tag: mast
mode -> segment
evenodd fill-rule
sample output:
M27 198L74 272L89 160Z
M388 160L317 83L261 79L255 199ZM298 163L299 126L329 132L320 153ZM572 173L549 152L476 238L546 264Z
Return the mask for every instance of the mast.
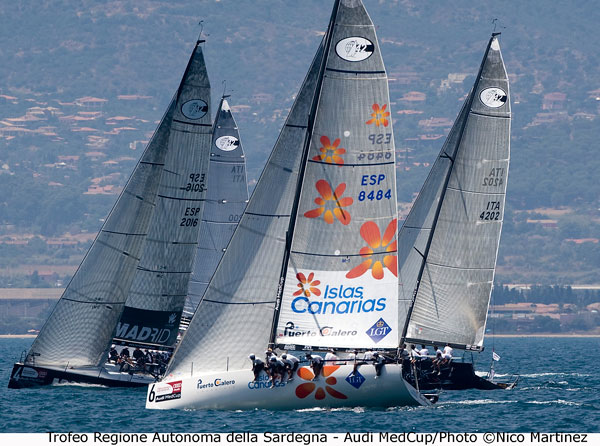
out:
M296 222L301 193L311 140L311 136L314 128L314 123L324 76L325 69L334 31L335 22L339 7L340 0L335 0L333 9L324 43L324 48L308 120L298 178L288 229L286 232L286 240L285 249L278 286L274 313L271 328L271 334L269 342L269 347L273 348L274 346L277 329L277 324L281 308L281 303L289 261L294 230Z
M407 340L407 334L423 278L424 272L429 259L430 251L446 195L449 188L449 183L455 168L455 161L460 152L465 133L465 129L469 120L469 115L472 111L475 98L476 97L492 44L500 33L493 33L489 41L473 87L466 102L457 119L460 125L456 134L453 150L449 152L447 146L439 156L438 159L448 159L450 163L445 174L442 187L440 193L436 206L435 211L427 241L423 252L419 251L414 245L412 249L417 252L421 259L410 305L407 312L400 342L401 344ZM458 344L449 342L453 347L478 349L477 346ZM454 127L447 139L454 137L453 133ZM421 340L411 339L413 341L418 342ZM500 50L497 46L494 50ZM420 196L424 193L422 189ZM415 202L414 209L417 203Z

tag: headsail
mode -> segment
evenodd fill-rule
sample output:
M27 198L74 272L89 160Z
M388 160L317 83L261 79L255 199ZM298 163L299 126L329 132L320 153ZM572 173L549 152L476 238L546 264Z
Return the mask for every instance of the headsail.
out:
M39 365L74 366L99 366L105 359L104 354L111 340L115 327L120 316L141 255L155 205L156 197L166 157L175 102L173 100L112 210L81 264L31 347L26 363Z
M129 343L164 346L172 346L176 342L179 323L187 293L207 192L207 176L212 130L210 107L210 87L201 45L197 42L178 90L169 141L169 147L154 213L143 253L120 320L116 328L115 339Z
M293 201L309 112L322 57L322 48L317 54L307 75L239 224L193 318L170 363L168 373L181 373L218 371L246 368L248 353L263 351L269 341L275 298L285 243L285 236Z
M188 290L188 297L184 314L191 317L194 313L242 216L248 200L248 190L246 178L246 161L238 129L227 99L223 96L214 123L209 165L208 188L205 207L202 216L195 262Z
M508 78L504 65L497 36L493 35L489 43L475 83L398 237L399 242L401 319L407 316L405 339L410 342L449 343L459 348L478 349L482 346L503 218L509 159L510 127L510 108Z
M387 77L381 56L374 26L362 3L357 0L341 0L330 24L321 88L317 93L318 101L308 149L308 161L305 168L275 340L280 347L299 348L394 348L398 345L396 244L397 222L395 155Z

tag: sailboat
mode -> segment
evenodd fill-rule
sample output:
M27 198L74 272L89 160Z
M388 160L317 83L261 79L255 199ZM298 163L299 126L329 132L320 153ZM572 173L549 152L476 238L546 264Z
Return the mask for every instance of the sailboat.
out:
M200 40L196 44L177 92L151 140L99 233L26 356L13 367L8 387L16 388L44 385L63 381L118 386L142 386L155 380L153 375L121 372L118 366L105 364L114 335L146 341L146 336L157 344L174 338L159 326L172 316L161 312L163 303L179 299L183 307L198 231L198 227L206 194L207 174L211 137L210 88ZM182 270L170 269L179 262L189 263ZM141 329L123 328L127 323L143 325ZM138 295L143 298L143 307L136 309ZM126 308L129 319L121 320ZM121 319L120 331L115 331ZM189 259L179 257L189 254Z
M511 111L508 79L501 52L497 33L493 33L489 41L475 81L430 173L398 235L399 291L401 314L406 315L403 322L402 342L427 345L448 346L454 349L473 352L482 351L488 310L494 277L504 212L510 153L510 133ZM452 360L452 364L437 374L428 369L421 374L420 388L440 387L450 389L475 388L494 388L498 386L475 375L472 362Z
M209 165L208 188L204 212L201 221L200 232L192 275L189 283L188 294L180 327L186 328L198 305L219 263L243 214L249 198L246 173L246 160L237 124L227 99L230 95L223 95L215 118Z
M309 367L300 367L292 380L269 382L264 372L255 381L248 355L260 355L268 346L275 351L370 350L397 351L400 339L396 234L397 219L395 155L387 77L372 21L360 0L336 0L326 34L234 235L162 380L149 386L146 407L154 409L189 408L245 409L250 408L293 409L310 407L431 405L430 401L405 380L401 363L387 364L379 377L371 364L354 367L351 360L327 364L317 377Z

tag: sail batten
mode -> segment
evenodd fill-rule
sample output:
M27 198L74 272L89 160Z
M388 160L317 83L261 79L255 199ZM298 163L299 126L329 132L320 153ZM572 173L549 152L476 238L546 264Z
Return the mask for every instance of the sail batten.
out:
M404 340L412 342L435 343L443 342L469 349L478 348L482 346L490 294L494 275L503 217L509 159L510 111L508 80L496 37L491 37L474 86L469 95L399 235L400 281L400 318L406 318Z

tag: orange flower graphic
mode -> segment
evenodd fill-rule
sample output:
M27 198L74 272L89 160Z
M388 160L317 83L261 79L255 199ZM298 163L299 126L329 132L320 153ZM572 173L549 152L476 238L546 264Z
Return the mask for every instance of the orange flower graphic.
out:
M380 108L379 104L375 104L371 105L374 112L371 115L372 119L371 119L365 123L369 125L374 123L378 128L381 124L385 127L388 127L389 122L386 118L390 116L390 112L386 110L388 104L385 104Z
M292 296L298 296L302 294L307 297L311 296L312 293L316 296L320 296L321 292L317 286L320 285L320 280L314 280L314 273L312 272L308 275L308 279L303 273L298 273L296 276L300 283L296 284L300 289L295 292Z
M346 154L346 150L343 148L338 148L338 144L339 145L341 141L338 137L332 144L328 136L322 136L320 139L321 144L324 146L320 148L321 154L314 157L313 158L314 161L322 161L328 163L344 164L344 160L340 155Z
M397 254L383 256L383 264L377 259L374 263L372 257L376 248L385 248L385 252L396 253L397 249L397 241L392 241L396 235L397 227L397 219L393 219L388 225L382 239L379 228L375 222L371 221L366 222L361 226L360 233L368 245L360 249L360 255L366 259L359 265L355 267L346 274L346 278L353 279L361 276L372 267L372 275L375 279L379 280L383 278L384 274L383 265L391 272L397 277Z
M334 223L334 215L342 224L347 225L351 222L351 217L348 211L342 208L352 205L354 199L350 197L342 197L346 187L346 183L340 183L333 192L331 185L325 180L318 180L315 186L321 197L317 197L314 201L319 207L315 209L305 212L304 216L308 218L316 218L324 214L323 217L328 224Z
M317 384L311 381L315 376L311 369L307 367L301 367L297 373L300 378L309 382L303 383L296 387L295 392L297 397L302 399L308 397L316 388L315 397L316 400L323 400L326 396L326 392L333 397L339 399L347 399L347 396L331 387L337 383L337 378L330 376L341 366L337 365L338 366L324 366L322 370L322 374L326 379L325 391L321 386L317 388Z

